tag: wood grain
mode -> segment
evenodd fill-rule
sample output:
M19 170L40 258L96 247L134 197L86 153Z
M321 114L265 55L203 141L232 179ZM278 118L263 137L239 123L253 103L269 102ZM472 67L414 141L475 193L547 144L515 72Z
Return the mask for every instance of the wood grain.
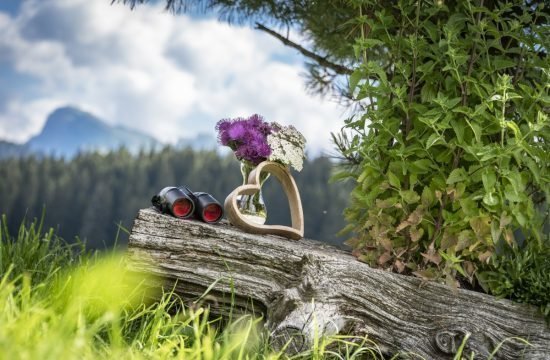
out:
M446 286L370 268L347 253L311 240L290 241L284 238L246 233L226 223L214 225L178 219L159 214L153 208L139 211L130 236L128 252L129 265L136 271L158 275L165 279L165 286L175 286L176 291L185 298L191 299L201 295L212 283L217 282L210 294L219 308L231 302L230 291L234 289L236 307L245 311L252 309L265 315L275 348L292 338L290 350L299 351L312 344L314 337L323 334L367 335L388 354L411 352L427 359L452 359L464 336L471 335L464 354L475 353L477 359L485 359L499 343L504 342L495 359L550 359L550 330L534 307L497 299L489 295L463 290L454 291ZM515 337L527 339L531 345L526 345Z
M296 240L303 238L304 234L304 221L302 205L298 189L296 184L287 167L275 162L264 161L257 166L250 174L248 180L248 184L237 187L234 191L227 196L224 206L225 210L225 214L230 223L248 233L277 235ZM242 194L247 195L251 195L261 190L260 176L263 171L272 174L280 182L289 202L292 226L272 225L261 225L249 221L240 213L237 203L237 197Z

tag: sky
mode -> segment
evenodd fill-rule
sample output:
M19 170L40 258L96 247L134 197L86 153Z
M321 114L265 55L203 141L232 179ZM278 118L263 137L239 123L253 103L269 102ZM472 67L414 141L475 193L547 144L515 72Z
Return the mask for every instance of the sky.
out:
M294 126L303 133L308 141L307 150L309 154L334 153L329 133L340 129L347 110L334 102L308 93L306 89L304 60L296 51L286 47L269 35L246 26L229 25L212 17L176 15L164 11L162 4L137 6L133 11L120 4L111 5L111 0L0 0L0 139L21 143L40 132L49 113L60 106L71 105L92 113L112 125L121 125L142 131L165 143L176 143L179 138L191 138L200 133L216 134L214 127L218 119L261 114L266 120Z

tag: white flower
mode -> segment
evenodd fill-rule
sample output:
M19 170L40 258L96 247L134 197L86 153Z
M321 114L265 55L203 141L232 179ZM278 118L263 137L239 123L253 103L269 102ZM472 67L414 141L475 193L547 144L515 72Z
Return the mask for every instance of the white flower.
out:
M303 167L303 163L305 156L304 150L305 148L306 140L302 134L297 129L292 126L286 126L284 127L276 123L272 123L273 132L267 137L267 141L272 151L269 160L292 166L296 171L301 171Z

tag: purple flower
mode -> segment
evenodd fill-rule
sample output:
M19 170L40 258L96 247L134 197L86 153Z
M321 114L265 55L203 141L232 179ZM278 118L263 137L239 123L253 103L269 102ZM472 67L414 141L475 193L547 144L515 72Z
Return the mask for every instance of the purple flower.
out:
M239 142L245 141L245 139L247 135L247 129L245 125L242 121L238 121L238 122L233 123L231 127L227 130L227 136L231 139L235 141L241 141Z
M263 161L267 160L272 151L267 142L267 136L271 134L273 129L270 124L264 121L262 116L255 114L246 119L242 118L230 119L223 119L218 122L216 126L218 133L218 140L221 145L228 146L235 152L236 157L240 160L248 161L256 165Z

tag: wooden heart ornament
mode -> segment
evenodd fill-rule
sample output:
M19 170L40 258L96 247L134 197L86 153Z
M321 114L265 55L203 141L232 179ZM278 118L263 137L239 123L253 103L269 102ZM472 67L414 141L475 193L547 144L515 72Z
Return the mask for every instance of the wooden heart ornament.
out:
M250 173L247 185L240 186L230 193L225 200L224 207L226 216L230 223L246 232L258 234L273 234L296 240L303 238L304 232L304 226L303 211L299 193L295 182L288 169L284 166L275 162L265 161L261 163ZM260 176L262 172L266 172L275 176L281 184L289 202L292 227L277 225L261 225L248 221L238 209L237 198L240 195L251 195L259 191L261 187Z

